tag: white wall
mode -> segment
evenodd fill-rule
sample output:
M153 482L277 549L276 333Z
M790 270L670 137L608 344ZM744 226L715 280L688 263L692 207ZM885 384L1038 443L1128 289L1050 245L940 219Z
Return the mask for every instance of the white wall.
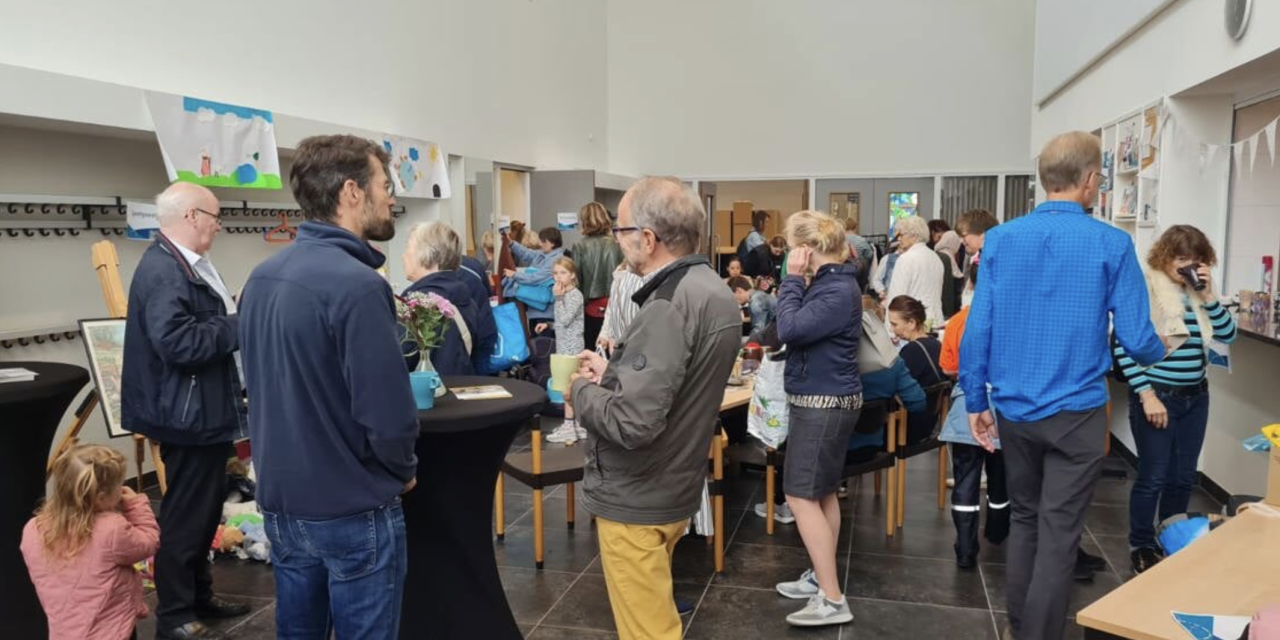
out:
M1164 96L1175 95L1280 47L1280 4L1254 1L1250 26L1240 42L1229 39L1223 28L1223 0L1178 0L1042 108L1032 110L1032 128L1029 151L1034 157L1045 141L1057 133L1074 129L1091 130ZM1037 0L1037 12L1066 8L1074 11L1079 5L1077 0Z
M1031 94L1033 3L1007 0L856 2L841 0L774 2L763 0L646 1L608 0L608 109L610 170L631 174L672 173L694 178L767 177L868 174L883 176L898 174L927 175L957 171L1022 171L1027 163L1028 108Z
M1173 0L1075 0L1068 2L1038 2L1035 20L1035 49L1034 98L1038 103L1125 34Z
M1261 264L1263 256L1271 256L1274 263L1280 250L1280 165L1273 165L1270 160L1271 155L1266 146L1272 142L1265 135L1251 172L1249 156L1253 149L1247 149L1243 158L1243 167L1235 167L1232 173L1232 185L1230 209L1230 222L1224 259L1225 264L1224 291L1232 293L1242 290L1262 291ZM1280 115L1280 96L1242 109L1237 112L1233 142L1248 139ZM1273 273L1272 287L1276 286Z
M105 3L88 0L48 3L0 0L5 36L0 39L0 62L139 88L158 90L253 106L295 116L439 141L447 152L540 166L600 167L606 162L604 3L563 0L423 0L415 2L372 0L358 5L326 1L312 3L229 0L214 10L197 12L192 6L149 3ZM19 87L18 95L0 99L44 102L39 115L70 111L91 112L99 108L37 85Z
M1222 29L1222 0L1177 0L1042 107L1032 109L1029 151L1034 155L1047 139L1066 130L1091 130L1167 96L1176 129L1163 148L1159 225L1190 224L1201 228L1219 250L1220 262L1228 261L1226 237L1228 218L1229 152L1220 152L1214 162L1201 167L1198 143L1229 144L1231 136L1234 104L1260 90L1259 82L1268 72L1239 73L1242 66L1280 48L1280 6L1273 3L1253 2L1251 25L1241 41L1232 41ZM1230 492L1260 494L1265 490L1266 458L1243 450L1240 441L1280 417L1280 399L1273 391L1280 372L1280 349L1243 336L1233 345L1234 374L1214 370L1210 375L1211 410L1200 470ZM1132 449L1132 442L1122 390L1113 387L1112 431ZM1080 6L1073 0L1037 0L1037 12L1075 10ZM1280 78L1273 78L1271 88L1280 88Z

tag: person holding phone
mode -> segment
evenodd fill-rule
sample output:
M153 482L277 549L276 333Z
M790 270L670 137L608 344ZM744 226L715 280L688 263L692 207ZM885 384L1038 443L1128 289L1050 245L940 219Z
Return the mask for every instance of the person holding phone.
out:
M1131 491L1129 537L1133 570L1139 574L1163 559L1155 538L1155 522L1186 511L1196 481L1197 463L1204 441L1208 416L1209 396L1206 375L1210 342L1232 343L1236 335L1236 323L1216 297L1210 268L1216 264L1216 253L1202 231L1190 225L1175 225L1164 232L1148 253L1146 278L1152 322L1157 332L1170 343L1170 351L1162 361L1143 369L1119 344L1113 346L1118 371L1130 388L1129 417L1139 459L1138 476Z

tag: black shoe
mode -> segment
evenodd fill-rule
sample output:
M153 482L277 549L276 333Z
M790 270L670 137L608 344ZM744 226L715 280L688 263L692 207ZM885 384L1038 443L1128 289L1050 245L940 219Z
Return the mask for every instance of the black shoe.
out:
M1077 564L1083 564L1091 569L1095 571L1104 571L1108 568L1106 560L1101 557L1095 556L1085 552L1082 548L1078 548L1077 559Z
M197 604L194 608L198 618L205 619L218 619L236 617L246 615L251 612L251 607L247 604L228 601L215 596L206 602Z
M1078 557L1074 565L1073 574L1073 580L1081 582L1091 582L1094 578L1095 571L1090 565L1088 561L1083 558Z
M1162 560L1163 556L1156 549L1149 547L1139 547L1131 552L1131 558L1133 570L1135 573L1139 574L1150 568Z
M696 607L694 602L676 595L674 599L678 613L682 616L693 612Z
M958 568L965 569L973 569L976 565L976 559L974 556L966 555L962 556L957 554L956 563Z
M988 506L986 524L984 530L984 536L987 541L995 545L1000 545L1008 537L1010 526L1010 509L1006 507L1002 509L992 509Z
M197 620L178 627L165 630L157 628L156 640L226 640L226 636L220 632L210 628Z

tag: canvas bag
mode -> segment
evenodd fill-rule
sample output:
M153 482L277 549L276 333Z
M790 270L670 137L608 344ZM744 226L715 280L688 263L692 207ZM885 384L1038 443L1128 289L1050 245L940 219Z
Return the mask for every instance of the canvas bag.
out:
M858 349L858 355L859 373L864 375L891 368L899 355L891 340L884 324L875 314L865 311L862 315L862 333Z
M748 410L748 432L769 447L778 448L786 439L788 431L789 414L784 383L786 356L785 352L766 356L756 374L753 391Z

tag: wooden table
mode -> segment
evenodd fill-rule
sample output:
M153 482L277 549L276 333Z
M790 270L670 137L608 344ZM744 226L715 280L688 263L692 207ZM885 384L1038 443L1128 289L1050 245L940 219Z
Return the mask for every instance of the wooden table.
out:
M708 456L710 464L710 476L711 495L715 532L707 541L713 545L715 572L723 572L724 560L724 499L723 490L724 450L728 445L728 436L717 422L717 432L712 442ZM720 413L748 405L752 395L753 385L748 382L740 386L727 386L724 391Z
M1181 639L1188 637L1171 615L1171 611L1224 615L1252 615L1263 607L1280 601L1280 555L1275 554L1275 541L1280 540L1280 516L1269 516L1246 510L1236 517L1079 612L1077 622L1084 627L1088 638L1120 637L1141 640Z

